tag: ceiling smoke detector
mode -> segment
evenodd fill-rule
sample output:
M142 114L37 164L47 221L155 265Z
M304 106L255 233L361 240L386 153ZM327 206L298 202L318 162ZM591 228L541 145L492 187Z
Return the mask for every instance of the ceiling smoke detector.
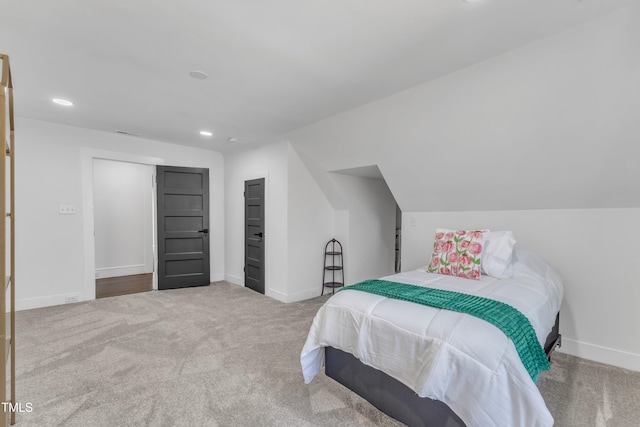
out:
M208 78L208 74L205 72L197 70L194 70L189 73L192 78L200 80L204 80Z

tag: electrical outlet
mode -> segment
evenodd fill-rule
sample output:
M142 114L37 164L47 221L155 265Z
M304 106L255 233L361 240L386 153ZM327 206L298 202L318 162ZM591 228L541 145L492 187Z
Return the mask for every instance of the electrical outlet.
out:
M71 293L73 294L69 294L65 295L65 303L69 303L78 302L79 298L79 295L76 293Z
M62 215L75 215L76 213L76 209L75 205L60 205L59 208L59 214Z

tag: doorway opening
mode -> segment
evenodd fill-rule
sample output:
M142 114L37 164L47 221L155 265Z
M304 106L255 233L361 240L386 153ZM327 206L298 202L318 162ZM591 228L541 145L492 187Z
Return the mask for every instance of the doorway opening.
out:
M146 273L148 274L133 275L96 279L96 299L151 291L153 290L153 273Z
M154 168L150 165L103 159L93 158L93 191L95 247L95 290L97 298L149 291L153 290L154 254L154 228L155 218L153 186Z

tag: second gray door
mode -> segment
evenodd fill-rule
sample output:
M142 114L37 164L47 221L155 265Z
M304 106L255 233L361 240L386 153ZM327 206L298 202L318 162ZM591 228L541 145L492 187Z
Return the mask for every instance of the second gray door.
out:
M264 196L265 192L264 189L265 181L263 177L259 179L245 181L245 189L244 193L245 199L245 286L263 294L265 293L265 231L264 207L265 203Z

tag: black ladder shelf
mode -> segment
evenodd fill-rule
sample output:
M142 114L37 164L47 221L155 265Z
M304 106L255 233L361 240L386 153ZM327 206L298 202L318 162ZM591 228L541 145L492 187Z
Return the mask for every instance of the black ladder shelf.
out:
M338 240L332 239L326 244L325 249L324 258L323 285L321 295L323 295L325 288L331 288L333 293L335 293L335 288L344 287L344 270L342 244Z

